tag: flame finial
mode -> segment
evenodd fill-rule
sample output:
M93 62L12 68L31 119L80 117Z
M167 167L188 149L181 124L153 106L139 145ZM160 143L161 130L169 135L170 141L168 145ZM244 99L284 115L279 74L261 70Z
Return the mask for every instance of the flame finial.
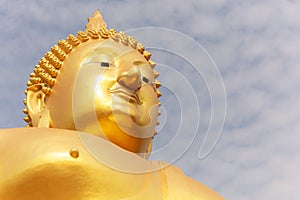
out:
M106 24L103 20L102 16L98 9L94 12L94 13L92 17L90 18L88 18L88 23L86 25L86 31L90 29L95 29L93 30L100 31L102 29L106 29Z

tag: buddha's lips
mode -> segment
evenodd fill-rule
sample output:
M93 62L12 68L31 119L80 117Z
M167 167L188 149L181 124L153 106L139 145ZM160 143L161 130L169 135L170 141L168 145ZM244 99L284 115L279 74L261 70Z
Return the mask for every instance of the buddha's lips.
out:
M139 99L139 97L135 92L131 93L127 92L127 91L120 87L117 88L109 89L108 89L110 93L119 94L117 93L122 94L128 96L130 99L135 100L133 101L140 105L144 103Z

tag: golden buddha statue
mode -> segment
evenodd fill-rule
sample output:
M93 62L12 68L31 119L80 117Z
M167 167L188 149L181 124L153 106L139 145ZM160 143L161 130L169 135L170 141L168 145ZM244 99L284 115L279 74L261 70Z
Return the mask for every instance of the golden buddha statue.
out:
M61 40L47 52L35 67L27 84L26 97L24 101L26 108L23 112L27 114L24 120L29 124L27 128L4 129L0 131L0 200L69 199L99 200L104 199L184 199L217 200L224 199L207 187L186 176L177 168L162 162L156 162L146 160L150 153L157 120L160 93L158 89L160 83L156 80L158 73L153 70L155 63L149 59L151 54L143 49L145 48L133 38L122 32L118 33L112 29L108 31L100 13L96 10L94 16L90 18L85 31L79 32L77 36L69 35L66 40Z

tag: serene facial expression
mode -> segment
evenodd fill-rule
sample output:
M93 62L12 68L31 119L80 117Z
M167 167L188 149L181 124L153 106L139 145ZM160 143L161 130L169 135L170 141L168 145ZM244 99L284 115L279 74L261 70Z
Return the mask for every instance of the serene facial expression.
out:
M52 91L58 91L49 97L49 104L56 102L55 98L64 99L59 102L66 105L61 105L59 111L52 113L53 123L53 127L61 127L61 116L70 109L72 109L73 127L77 130L82 131L104 137L116 144L128 150L135 152L144 152L152 138L157 120L157 95L154 83L155 80L152 68L142 54L136 50L122 44L109 39L102 42L95 42L87 45L69 58L66 62L65 71L62 71L60 77ZM71 98L72 100L72 108L70 108L70 103L64 102ZM65 79L70 79L68 83Z

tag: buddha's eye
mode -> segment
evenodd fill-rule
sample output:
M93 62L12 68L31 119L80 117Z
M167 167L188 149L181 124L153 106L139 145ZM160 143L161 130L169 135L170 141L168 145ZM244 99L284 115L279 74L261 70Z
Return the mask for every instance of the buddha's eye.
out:
M112 63L108 62L99 62L99 65L104 68L113 68L116 66Z
M103 68L110 68L115 67L115 65L114 58L112 56L105 54L101 53L97 53L97 54L88 55L86 59L84 60L83 64L90 64L94 66L97 66Z
M155 86L148 78L144 77L143 76L142 81L149 85L151 85L154 91L156 92L156 87Z
M105 68L111 68L115 67L113 63L105 62L89 62L84 64L92 64L93 66L97 66Z
M151 82L148 78L144 77L142 79L145 83L150 84Z
M102 62L100 63L101 67L106 67L106 68L110 67L110 63L106 62Z

